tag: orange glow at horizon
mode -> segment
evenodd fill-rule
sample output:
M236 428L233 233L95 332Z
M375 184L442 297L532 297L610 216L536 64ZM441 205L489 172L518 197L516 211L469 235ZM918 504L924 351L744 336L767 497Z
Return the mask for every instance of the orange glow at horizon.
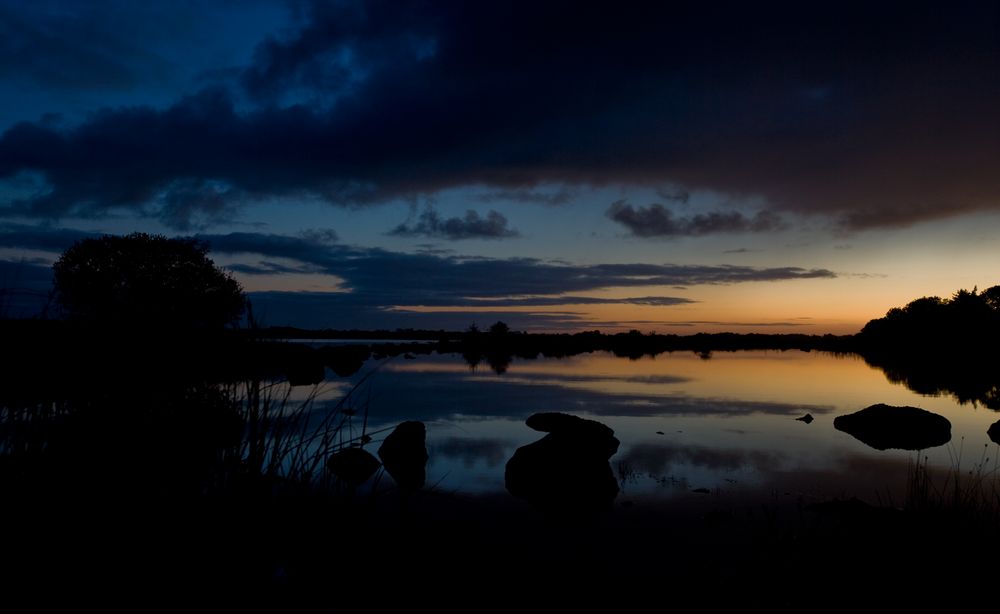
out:
M639 296L662 296L684 298L695 302L663 306L637 305L625 303L595 304L575 304L570 300L566 304L539 306L503 306L502 311L530 314L566 314L571 330L604 330L611 332L634 329L644 332L683 334L724 332L759 333L848 334L857 333L869 320L883 317L888 310L924 296L948 297L959 288L985 288L995 284L985 266L982 271L967 271L961 276L955 276L954 270L938 262L933 270L928 266L920 276L904 273L913 264L901 263L899 272L889 275L845 275L832 279L804 279L784 281L693 286L681 289L672 287L612 288L577 295L605 299L622 299ZM485 313L498 311L497 306L442 306L400 305L395 308L400 311L455 313ZM552 330L566 331L563 326Z

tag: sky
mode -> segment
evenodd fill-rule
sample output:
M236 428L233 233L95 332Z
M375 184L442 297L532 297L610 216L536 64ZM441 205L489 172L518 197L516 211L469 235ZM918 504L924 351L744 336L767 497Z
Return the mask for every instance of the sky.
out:
M246 0L238 1L0 0L0 316L50 314L51 265L65 248L87 237L140 231L205 240L213 260L240 280L263 324L326 328L464 328L499 321L529 331L853 333L867 321L915 298L1000 285L1000 5L994 2L622 2L618 3Z

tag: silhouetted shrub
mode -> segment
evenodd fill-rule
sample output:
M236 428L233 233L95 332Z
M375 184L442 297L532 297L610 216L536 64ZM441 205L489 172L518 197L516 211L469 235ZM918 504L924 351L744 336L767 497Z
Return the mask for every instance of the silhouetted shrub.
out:
M72 319L115 327L135 325L181 328L219 328L239 320L246 306L246 299L239 284L207 257L208 245L195 239L174 239L143 233L135 233L125 236L106 236L79 241L65 251L54 265L54 282L56 297L66 316Z

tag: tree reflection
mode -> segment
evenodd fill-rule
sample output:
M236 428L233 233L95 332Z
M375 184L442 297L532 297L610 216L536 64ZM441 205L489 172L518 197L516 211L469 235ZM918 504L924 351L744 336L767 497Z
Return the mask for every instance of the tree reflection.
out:
M856 337L855 348L868 364L883 370L890 381L903 384L915 392L926 395L951 394L961 403L972 403L1000 411L1000 361L995 350L1000 342L1000 285L981 291L958 290L950 299L925 297L914 300L903 307L890 309L884 317L871 320Z

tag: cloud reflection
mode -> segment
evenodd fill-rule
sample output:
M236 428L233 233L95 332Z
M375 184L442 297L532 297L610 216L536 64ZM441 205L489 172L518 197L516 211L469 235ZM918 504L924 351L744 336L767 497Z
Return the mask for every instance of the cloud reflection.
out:
M522 420L537 412L562 411L603 416L635 417L692 415L741 416L759 414L798 416L805 412L820 414L830 413L834 408L830 406L723 398L698 397L681 393L662 394L643 392L641 387L629 390L601 388L601 382L610 380L607 376L544 374L497 377L493 375L464 372L402 369L392 371L389 377L375 376L369 385L373 387L371 410L372 420L414 419L430 422L443 419L460 420L465 417L473 417L478 420L494 417Z
M671 466L683 464L715 470L734 471L747 468L761 472L777 470L788 458L786 454L780 452L761 450L745 450L725 448L716 448L699 445L683 445L672 443L652 444L644 443L631 446L618 460L630 464L635 470L650 474L662 475L670 472Z
M514 447L513 443L497 439L485 438L470 438L450 437L445 439L437 441L431 443L431 456L440 456L461 461L465 468L470 468L480 461L490 468L499 466L506 461Z

